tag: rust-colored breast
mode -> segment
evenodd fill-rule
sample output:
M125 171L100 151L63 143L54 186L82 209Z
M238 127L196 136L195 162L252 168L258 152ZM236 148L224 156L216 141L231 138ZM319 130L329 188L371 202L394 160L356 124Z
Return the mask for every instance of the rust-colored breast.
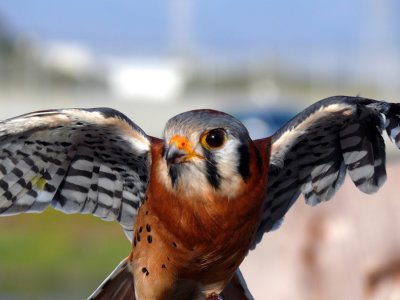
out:
M155 297L169 295L176 285L177 280L188 280L196 282L205 287L212 286L218 293L225 287L246 255L259 223L262 203L265 196L266 180L266 155L253 145L250 146L250 177L247 182L242 183L241 191L236 198L230 199L218 196L218 190L213 191L211 195L193 195L193 197L184 197L172 192L160 181L162 177L153 175L150 181L147 197L138 214L134 230L132 263L135 277L135 283L141 285L141 290L146 290L146 284L153 292L146 292L145 297ZM162 163L161 159L162 143L156 143L153 149L152 172L159 169L157 165ZM160 295L153 294L156 289L163 291Z

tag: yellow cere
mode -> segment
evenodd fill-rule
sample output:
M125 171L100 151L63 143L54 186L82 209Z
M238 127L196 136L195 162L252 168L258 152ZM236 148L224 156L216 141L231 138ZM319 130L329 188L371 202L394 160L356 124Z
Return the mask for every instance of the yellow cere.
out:
M204 157L202 156L193 149L192 145L188 139L184 137L179 135L175 135L170 139L169 144L170 145L175 145L176 148L185 152L185 161L195 158L204 159Z

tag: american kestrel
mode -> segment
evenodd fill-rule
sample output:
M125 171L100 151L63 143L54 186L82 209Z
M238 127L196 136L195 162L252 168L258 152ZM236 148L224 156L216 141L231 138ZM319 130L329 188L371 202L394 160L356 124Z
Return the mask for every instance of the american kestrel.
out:
M106 220L117 220L132 243L132 251L93 294L89 299L220 299L252 299L238 268L249 250L257 245L264 233L279 227L283 217L299 195L303 194L307 203L313 205L329 200L341 185L347 171L357 187L366 194L376 192L386 179L385 162L385 146L381 134L384 129L400 147L400 104L393 104L357 97L336 96L322 100L307 108L270 137L253 141L244 126L235 118L225 113L212 110L196 110L180 114L167 121L162 139L151 137L123 114L109 108L47 110L19 116L0 123L0 214L4 216L26 212L41 212L50 204L56 209L68 213L92 214Z

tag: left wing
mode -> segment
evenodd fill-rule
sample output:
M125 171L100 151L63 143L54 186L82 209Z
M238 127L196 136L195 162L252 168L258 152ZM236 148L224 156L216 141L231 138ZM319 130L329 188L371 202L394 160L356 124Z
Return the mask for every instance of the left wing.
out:
M295 117L271 137L271 149L267 195L264 205L262 219L257 234L257 238L254 245L260 241L264 233L273 229L278 228L285 214L298 197L303 194L307 204L314 205L330 199L343 183L347 170L354 184L362 191L369 194L375 192L382 186L386 179L385 160L385 145L381 134L385 129L392 140L400 147L400 104L393 104L357 97L336 96L322 100L309 107Z
M147 185L151 160L150 153L151 139L139 127L120 112L107 108L98 108L94 109L67 109L40 111L0 122L0 216L29 212L41 212L50 204L55 208L66 213L75 213L92 214L106 220L117 220L122 226L127 236L131 237L136 213L143 200Z

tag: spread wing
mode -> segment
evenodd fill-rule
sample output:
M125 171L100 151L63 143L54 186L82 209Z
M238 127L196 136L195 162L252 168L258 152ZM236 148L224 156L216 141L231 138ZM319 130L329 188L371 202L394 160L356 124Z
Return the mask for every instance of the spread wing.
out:
M95 109L67 109L42 111L24 115L0 122L0 216L29 212L42 212L50 203L55 209L68 213L92 214L106 220L117 220L122 226L127 236L131 236L135 216L144 196L147 185L150 165L150 139L139 127L118 111L106 108Z
M362 191L369 194L375 192L382 186L386 178L385 161L385 146L381 131L386 130L390 138L400 147L400 104L394 104L356 97L337 96L322 100L309 107L291 120L271 137L271 148L268 190L263 212L261 224L258 230L256 242L260 241L264 233L280 226L283 217L300 194L304 195L306 202L311 206L330 199L342 184L347 171L354 184Z

